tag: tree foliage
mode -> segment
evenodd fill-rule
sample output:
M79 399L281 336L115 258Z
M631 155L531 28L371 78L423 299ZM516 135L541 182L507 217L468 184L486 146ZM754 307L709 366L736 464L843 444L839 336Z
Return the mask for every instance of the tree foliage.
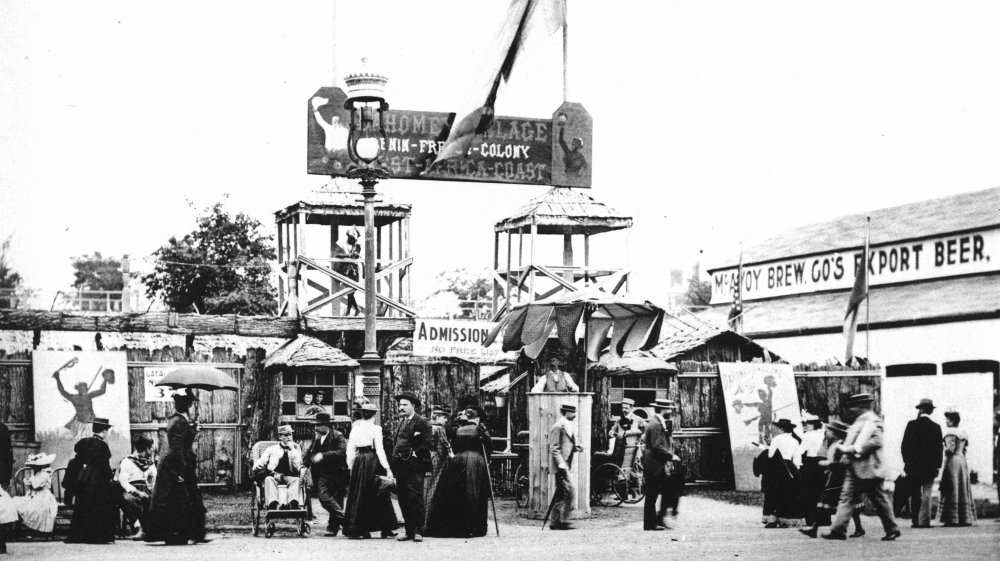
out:
M161 296L171 309L179 311L195 310L201 313L259 315L275 314L277 310L276 294L270 279L271 269L270 262L277 259L271 236L262 234L262 222L243 213L231 214L224 209L222 203L216 203L197 217L195 230L179 239L171 237L168 242L154 253L156 260L155 270L143 278L149 297Z
M74 287L83 290L106 291L118 291L123 290L124 284L120 260L110 257L104 258L100 252L95 251L92 255L86 255L72 258L72 265L74 269Z
M457 268L452 270L439 273L436 278L438 289L425 301L426 315L437 317L462 317L475 318L477 310L481 312L484 308L475 306L475 302L483 302L490 298L492 286L492 276L489 269L475 270L471 271L465 268Z
M711 298L711 281L700 281L699 265L695 264L692 275L688 282L688 288L685 297L685 306L692 307L705 307L709 305Z
M34 291L25 287L22 276L12 268L8 260L8 254L12 241L13 236L9 236L0 246L0 308L23 308L28 299L33 295Z

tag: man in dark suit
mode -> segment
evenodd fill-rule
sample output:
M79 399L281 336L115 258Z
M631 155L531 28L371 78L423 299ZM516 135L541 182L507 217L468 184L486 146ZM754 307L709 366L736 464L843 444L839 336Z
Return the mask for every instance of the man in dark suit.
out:
M667 529L665 518L669 506L673 507L675 514L677 505L669 490L669 480L674 456L672 451L671 432L667 418L674 407L674 401L667 399L657 399L652 405L655 411L653 417L648 421L642 438L644 445L642 460L646 490L644 506L644 531L661 531ZM660 506L657 511L656 502L660 497Z
M395 397L400 417L390 462L397 481L397 494L405 525L405 534L397 538L400 541L412 540L421 543L425 516L425 507L423 494L424 478L430 467L430 437L432 430L430 423L415 412L420 402L412 393L402 393Z
M942 464L943 444L941 427L930 418L935 407L931 399L923 398L916 407L919 412L917 418L908 423L904 433L901 448L905 471L909 485L909 495L913 528L930 528L931 495L934 481Z
M13 474L13 467L14 461L13 457L12 444L9 429L4 423L0 422L0 484L5 490L8 486Z
M331 427L331 415L324 411L317 413L313 424L316 435L303 460L304 466L311 468L312 480L320 503L329 514L329 520L327 528L327 535L336 536L343 522L344 516L344 500L347 492L349 473L346 461L346 439L341 432Z

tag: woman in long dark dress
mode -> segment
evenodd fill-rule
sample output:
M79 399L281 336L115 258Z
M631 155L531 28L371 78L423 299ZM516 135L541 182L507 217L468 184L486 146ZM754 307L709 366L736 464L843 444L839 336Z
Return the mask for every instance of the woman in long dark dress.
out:
M482 410L478 407L468 407L465 412L465 420L459 419L459 424L451 444L455 456L446 463L435 494L428 535L440 537L482 537L488 533L488 509L490 494L489 478L487 472L489 457L492 452L492 441L486 428L479 423Z
M206 541L205 516L206 511L197 482L197 458L193 449L196 432L189 419L188 412L193 402L198 400L190 390L173 395L176 412L169 418L167 430L167 450L159 462L149 513L149 528L144 539L151 542L162 541L172 545L184 545L190 540L196 543Z
M787 419L780 419L771 424L777 433L772 437L770 446L767 452L761 486L764 494L763 521L767 528L787 528L802 524L799 501L801 482L799 467L801 460L798 455L799 439L794 433L794 425Z
M72 518L66 543L106 544L115 542L115 533L118 522L118 508L121 498L120 490L116 492L112 479L113 472L110 466L111 451L104 439L111 426L107 419L95 418L93 422L93 436L81 440L74 446L75 460L79 466L79 472L71 486L74 498Z
M398 523L391 502L389 490L379 482L378 476L394 478L384 450L382 429L371 421L377 410L374 404L366 403L360 406L361 418L353 424L347 445L346 459L351 471L343 530L345 536L353 538L369 538L372 531L380 531L382 538L394 537Z

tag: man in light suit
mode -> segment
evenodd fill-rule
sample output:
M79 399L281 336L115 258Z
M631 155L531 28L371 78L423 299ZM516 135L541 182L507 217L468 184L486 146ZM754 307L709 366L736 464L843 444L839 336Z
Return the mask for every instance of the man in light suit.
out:
M886 473L883 456L883 427L881 418L871 410L874 397L869 393L859 393L849 397L845 406L856 419L850 428L843 442L835 446L843 455L843 462L848 464L836 514L829 532L821 535L824 539L847 540L846 529L852 513L853 507L862 492L868 495L882 522L885 534L882 541L893 541L901 535L893 515L893 510L883 486Z
M344 520L344 503L349 481L349 473L346 461L346 440L341 432L331 427L331 415L323 410L317 414L314 423L315 437L308 451L303 458L303 465L311 469L312 480L320 503L329 514L327 529L327 536L336 536Z
M549 438L552 467L555 471L556 486L552 512L551 530L571 530L575 528L569 523L570 514L575 502L576 487L570 477L569 471L572 467L573 458L575 454L583 451L583 447L577 444L576 437L575 419L577 411L575 405L564 404L559 408L562 416L550 429Z
M909 496L913 528L930 528L931 497L934 481L942 464L943 450L943 441L941 427L929 417L935 408L932 399L923 398L916 407L919 412L916 419L909 421L904 432L901 449L905 472L909 486Z
M289 425L283 425L278 427L279 444L273 445L267 448L254 464L253 469L265 473L264 480L265 501L269 510L286 509L296 510L303 505L299 505L302 461L301 450L293 440L293 428ZM286 503L279 504L278 484L287 485Z
M647 531L660 531L668 529L665 518L669 506L673 506L673 514L676 515L677 503L668 491L668 483L674 457L671 439L671 428L667 419L674 407L674 401L667 399L657 399L652 405L656 413L646 424L642 439L644 446L642 460L646 491L644 505L643 529ZM655 504L660 497L660 506L658 511Z

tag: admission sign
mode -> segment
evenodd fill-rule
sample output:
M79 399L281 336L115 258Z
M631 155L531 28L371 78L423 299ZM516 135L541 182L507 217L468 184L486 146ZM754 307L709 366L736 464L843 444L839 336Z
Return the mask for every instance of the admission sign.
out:
M418 356L455 357L470 360L495 360L500 358L502 354L501 344L499 340L489 347L484 347L483 342L491 331L498 323L490 322L459 320L427 319L417 318L415 322L412 354Z

